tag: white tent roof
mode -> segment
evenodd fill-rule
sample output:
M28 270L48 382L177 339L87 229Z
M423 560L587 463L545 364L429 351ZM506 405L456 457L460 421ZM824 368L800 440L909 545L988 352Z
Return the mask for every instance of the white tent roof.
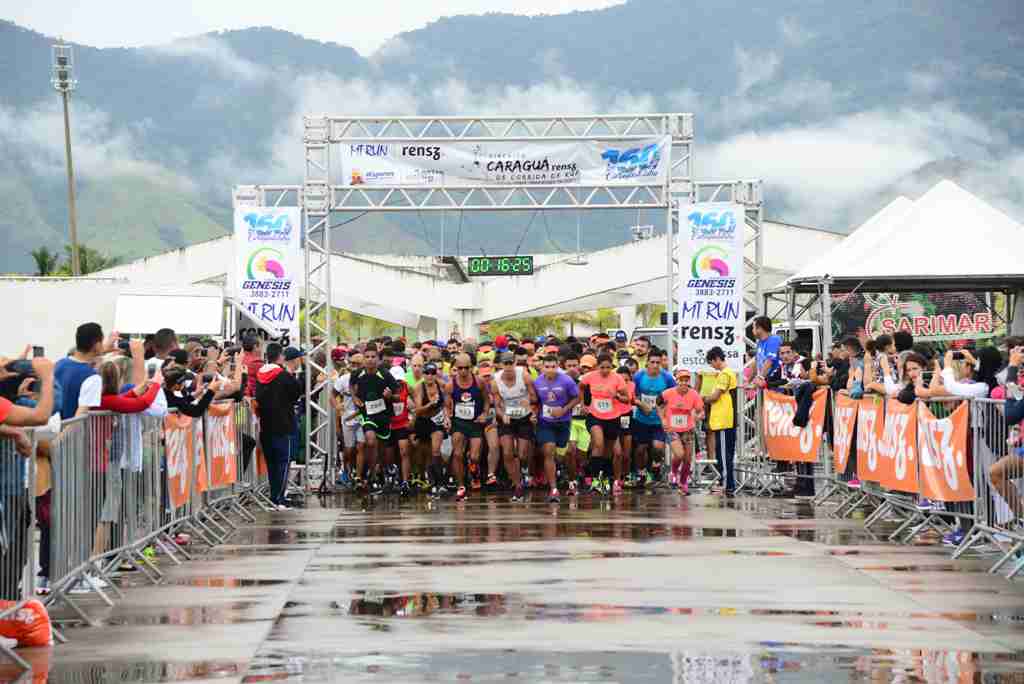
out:
M819 258L811 262L786 281L818 280L840 268L854 258L868 245L873 244L879 236L889 234L893 225L907 214L914 203L905 197L901 196L891 202L852 232L838 244Z
M850 253L830 264L826 274L831 277L836 290L850 290L868 282L872 291L985 290L1017 289L1024 286L1024 261L1018 253L1019 245L1024 244L1024 228L1014 220L950 181L944 179L919 199L897 220L887 221L883 229L872 229L873 236L860 242L855 253Z

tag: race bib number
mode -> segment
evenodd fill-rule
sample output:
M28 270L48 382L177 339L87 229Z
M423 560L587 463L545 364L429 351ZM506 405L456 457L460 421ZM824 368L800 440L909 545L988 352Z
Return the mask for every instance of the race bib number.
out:
M443 412L439 412L432 417L431 420L434 424L439 426L443 426L445 421L445 417Z
M474 420L475 408L473 404L464 404L460 403L455 406L455 417L464 420Z
M613 403L611 399L597 399L595 402L595 409L599 412L606 413L611 411L613 407Z
M527 414L527 409L519 406L515 406L511 407L507 407L505 412L507 416L511 419L519 419L524 418Z
M386 404L384 399L376 399L378 400L367 401L365 405L366 413L369 415L378 414L386 411Z
M630 425L630 415L624 415L620 417L620 426L624 429L629 429Z
M657 395L642 394L641 397L641 401L646 404L652 407L656 407L658 398Z
M671 416L671 427L675 429L684 430L688 428L689 421L687 414L675 414Z
M557 407L546 405L542 405L542 416L547 419L551 419L554 420L553 409ZM575 416L575 408L573 413Z
M393 412L395 417L399 417L404 413L405 407L405 402L398 402L393 404Z
M572 417L581 417L583 414L583 410L582 405L578 404L573 408L572 413Z

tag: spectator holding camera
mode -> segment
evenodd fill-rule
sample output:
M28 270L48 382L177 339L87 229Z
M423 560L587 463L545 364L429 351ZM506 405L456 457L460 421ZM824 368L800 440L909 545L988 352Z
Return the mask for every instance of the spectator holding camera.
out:
M175 364L164 370L164 388L169 408L176 409L183 415L195 418L204 415L218 392L223 388L223 384L216 380L206 384L202 381L202 376L194 376L185 368Z
M113 333L109 339L105 341L101 326L93 322L80 325L76 331L76 346L71 355L58 361L54 369L54 377L61 385L63 389L62 406L59 407L62 420L66 420L85 413L90 409L99 407L102 400L102 382L95 368L97 361L104 352L113 350L117 334Z
M145 368L144 345L143 340L135 339L129 342L130 357L118 356L105 359L100 365L98 374L101 380L102 394L99 408L125 414L140 413L150 408L156 400L161 389L158 376L153 382L148 379Z
M959 397L976 398L986 398L997 385L996 375L1002 361L999 351L993 347L985 347L977 351L977 357L969 350L950 350L946 352L941 375L946 394Z

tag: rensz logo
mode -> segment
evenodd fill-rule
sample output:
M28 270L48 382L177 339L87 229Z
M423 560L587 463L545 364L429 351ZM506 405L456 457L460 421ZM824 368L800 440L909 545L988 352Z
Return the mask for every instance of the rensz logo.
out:
M606 149L600 157L607 162L606 180L626 179L642 177L652 177L657 175L661 155L660 144L656 143L642 148L633 148L622 151L615 149Z
M691 239L701 239L730 240L734 237L736 228L736 220L733 211L717 212L704 212L694 211L687 216L691 229Z
M249 225L249 239L267 241L289 241L293 227L287 214L268 213L261 214L255 213L246 214L243 218Z

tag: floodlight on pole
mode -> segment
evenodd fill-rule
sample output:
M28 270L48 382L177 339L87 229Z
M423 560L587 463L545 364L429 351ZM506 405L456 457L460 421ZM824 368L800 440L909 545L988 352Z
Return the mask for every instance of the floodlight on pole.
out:
M71 244L71 267L72 275L77 276L81 275L79 252L77 237L77 220L75 198L73 163L72 159L69 114L69 94L77 87L77 81L74 77L73 68L74 60L71 46L58 39L58 43L52 46L52 57L53 73L51 81L52 85L61 95L63 104L68 200L69 224L69 236Z

